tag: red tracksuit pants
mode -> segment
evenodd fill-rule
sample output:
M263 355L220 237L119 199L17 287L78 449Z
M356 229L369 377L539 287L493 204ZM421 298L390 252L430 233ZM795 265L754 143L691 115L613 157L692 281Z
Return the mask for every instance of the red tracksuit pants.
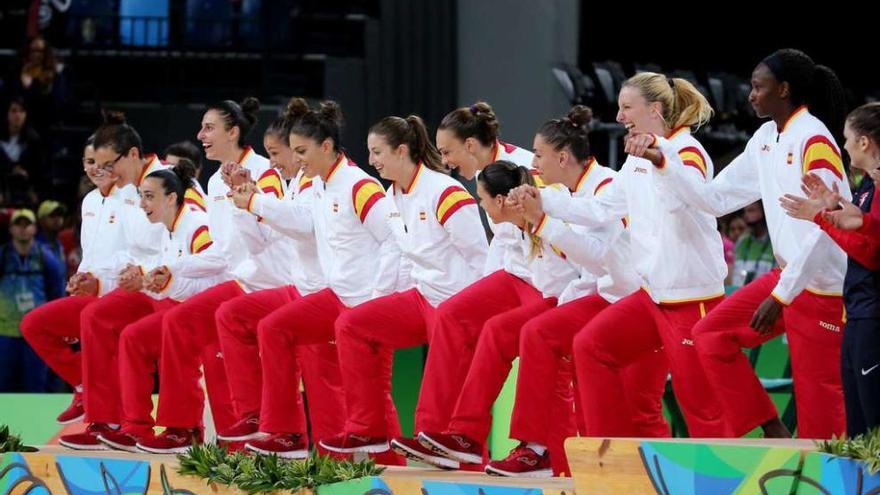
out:
M204 393L199 383L201 376L200 366L204 368L205 380L214 423L218 432L235 424L235 417L218 337L215 316L216 310L223 303L245 293L236 281L228 281L197 294L167 312L163 319L160 365L160 389L157 422L161 426L181 428L194 428L201 425L204 405Z
M482 278L440 304L434 313L434 328L431 332L429 349L415 416L415 432L441 432L446 431L463 384L468 373L479 337L484 325L491 317L522 306L539 303L543 300L542 294L528 283L504 271L500 270Z
M669 362L674 390L692 437L718 436L719 432L728 432L720 404L706 378L693 344L692 330L695 324L720 302L721 298L697 302L662 305L655 304L645 290L640 290L601 311L574 337L573 352L586 436L615 437L631 435L634 414L629 405L622 370L661 348Z
M169 299L154 302L154 312L126 326L120 334L118 352L119 376L122 410L122 430L137 436L152 434L154 423L152 413L153 409L152 392L155 385L154 375L157 371L161 350L162 324L165 313L180 303Z
M81 313L88 306L99 299L95 296L69 296L49 302L32 310L23 317L20 328L22 335L45 363L73 388L82 384L82 366L81 353L72 349L70 343L74 339L80 339L81 327Z
M561 442L551 434L561 420L566 424L574 420L575 411L568 407L562 415L550 406L556 399L556 387L561 380L570 379L572 346L575 335L598 314L612 305L599 295L595 294L573 300L545 312L531 319L523 326L519 339L519 370L515 402L511 420L510 437L520 441L550 445ZM664 353L653 352L621 370L621 377L627 402L633 415L628 436L639 437L668 437L671 431L663 416L661 403L668 372L668 364ZM551 451L551 459L556 466L556 458ZM579 401L578 410L584 406ZM573 419L564 419L566 414Z
M123 418L119 376L118 351L120 335L127 326L155 312L155 300L141 292L131 292L121 289L117 289L108 293L82 310L80 317L81 337L83 398L87 422L120 424Z
M331 289L325 289L290 302L261 320L258 325L258 341L262 366L263 384L260 429L265 432L276 433L304 433L305 420L301 415L301 400L298 381L299 371L296 356L293 350L301 346L333 343L335 348L335 323L340 316L350 311ZM380 366L371 370L385 386L381 391L384 399L384 416L388 436L400 436L400 428L396 410L390 392L391 352L385 351L382 356Z
M417 289L410 289L366 302L345 312L336 321L337 346L345 394L347 417L345 432L366 436L389 437L385 415L384 391L390 388L391 370L382 367L388 365L386 357L388 351L421 345L429 340L435 309Z
M260 413L263 382L258 341L258 322L271 313L301 296L294 286L287 286L259 291L234 298L222 304L216 313L216 321L233 402L239 420ZM299 346L294 350L305 388L312 434L314 442L337 435L343 429L344 419L343 394L336 347L329 343L306 346ZM296 418L306 418L301 402L297 407ZM305 423L298 427L300 431L305 431ZM295 382L299 383L299 377L294 377Z
M796 403L799 437L827 439L834 435L839 436L846 432L845 413L840 368L840 352L843 338L844 314L842 297L819 295L804 291L786 307L772 332L762 336L748 325L756 309L771 293L779 281L780 272L777 268L738 290L717 307L694 328L694 337L697 351L708 379L724 407L724 413L734 436L740 436L778 415L776 409L741 349L755 347L785 332L788 338Z
M508 376L513 362L518 357L521 328L531 319L555 307L557 298L542 298L542 299L495 315L487 320L480 335L472 360L449 424L445 431L463 434L485 445L492 422L492 407ZM577 430L573 415L565 412L574 410L574 404L571 373L567 376L560 376L560 381L548 385L551 390L550 399L542 406L559 415L548 433L551 460L565 461L563 445L565 438L576 435ZM568 471L561 465L559 469L554 466L556 472Z

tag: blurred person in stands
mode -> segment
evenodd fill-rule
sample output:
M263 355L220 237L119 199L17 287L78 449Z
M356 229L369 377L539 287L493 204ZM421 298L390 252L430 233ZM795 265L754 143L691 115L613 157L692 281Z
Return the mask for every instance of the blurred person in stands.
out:
M32 113L32 122L37 131L43 133L53 124L57 121L61 109L69 99L69 90L63 64L55 57L54 50L42 36L36 36L29 41L22 50L19 63L16 68L16 73L9 77L10 94L21 94Z
M736 287L740 287L749 283L756 278L770 271L777 266L767 226L761 200L745 207L743 219L748 226L748 230L736 242L734 261L731 284Z
M721 234L725 261L728 266L728 273L725 279L725 286L731 285L733 273L736 243L748 227L740 212L736 212L718 220L718 227Z
M48 375L48 368L21 336L19 326L23 316L35 308L64 294L64 283L62 267L46 246L36 242L36 217L30 209L19 209L11 216L9 229L12 241L0 247L0 364L0 392L44 392Z
M31 126L25 101L20 95L10 99L7 108L7 122L5 126L0 127L0 177L3 187L3 201L8 204L19 205L29 204L36 201L31 186L32 177L40 175L44 162L40 136Z
M66 248L60 239L60 234L65 224L65 219L67 212L67 207L58 201L52 200L46 200L41 202L37 210L37 215L39 230L36 237L37 242L41 243L47 246L50 250L62 264L62 268L66 268Z

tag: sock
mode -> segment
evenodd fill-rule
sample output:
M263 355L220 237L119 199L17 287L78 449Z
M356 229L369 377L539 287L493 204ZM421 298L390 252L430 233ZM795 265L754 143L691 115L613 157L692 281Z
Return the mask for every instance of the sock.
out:
M530 442L528 442L526 446L528 448L532 450L539 455L544 455L547 449L546 447L538 443Z

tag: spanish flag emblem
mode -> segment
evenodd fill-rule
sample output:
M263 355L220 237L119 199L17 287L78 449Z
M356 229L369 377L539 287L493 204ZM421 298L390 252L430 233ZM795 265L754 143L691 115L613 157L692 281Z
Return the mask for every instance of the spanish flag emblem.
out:
M277 198L283 198L283 189L281 176L279 174L276 170L271 168L263 173L257 182L257 187L262 191L267 194L273 195Z
M450 186L443 191L439 197L437 209L436 213L438 221L442 225L457 211L467 205L476 204L475 200L466 190L459 186Z
M371 179L363 179L356 183L352 189L352 197L356 215L363 223L374 204L385 196L382 187L375 181Z
M190 254L198 254L204 251L213 244L208 227L203 225L198 227L193 234L190 246Z
M205 200L199 191L194 188L188 188L185 193L184 202L187 206L194 210L198 210L203 212L207 211Z
M696 147L686 147L679 150L679 156L685 166L693 167L699 171L705 179L707 176L707 168L706 161L701 151Z
M804 149L803 168L803 174L805 175L813 171L824 169L828 170L841 180L843 179L844 171L843 163L839 152L834 143L826 137L821 135L816 135L809 139L806 144Z

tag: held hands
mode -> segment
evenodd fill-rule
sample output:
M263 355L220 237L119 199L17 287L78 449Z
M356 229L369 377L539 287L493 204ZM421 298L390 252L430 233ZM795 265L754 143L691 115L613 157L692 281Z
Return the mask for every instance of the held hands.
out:
M253 194L257 194L257 188L254 182L246 182L234 188L230 191L229 195L236 207L246 210Z
M92 274L85 272L78 272L71 276L68 282L66 290L71 295L77 296L98 295L98 280Z
M135 265L129 264L119 273L118 282L119 287L130 292L135 292L141 290L144 285L144 277L140 268Z
M158 293L165 289L171 278L171 274L167 266L161 266L152 270L144 277L145 287L148 291Z
M505 200L505 205L514 209L524 217L529 223L536 224L540 221L544 214L540 192L537 187L526 185L522 185L511 190L508 194Z
M250 171L239 164L235 162L226 162L221 167L221 177L223 181L229 188L233 188L244 183L253 181L250 175Z
M824 209L831 210L835 210L839 208L842 202L838 187L836 183L831 184L833 189L829 190L824 181L815 174L808 174L803 177L801 188L804 193L812 200L820 200Z
M652 162L655 166L659 166L662 162L662 155L657 148L657 140L653 134L642 133L631 131L624 138L624 152L633 156L647 159Z

